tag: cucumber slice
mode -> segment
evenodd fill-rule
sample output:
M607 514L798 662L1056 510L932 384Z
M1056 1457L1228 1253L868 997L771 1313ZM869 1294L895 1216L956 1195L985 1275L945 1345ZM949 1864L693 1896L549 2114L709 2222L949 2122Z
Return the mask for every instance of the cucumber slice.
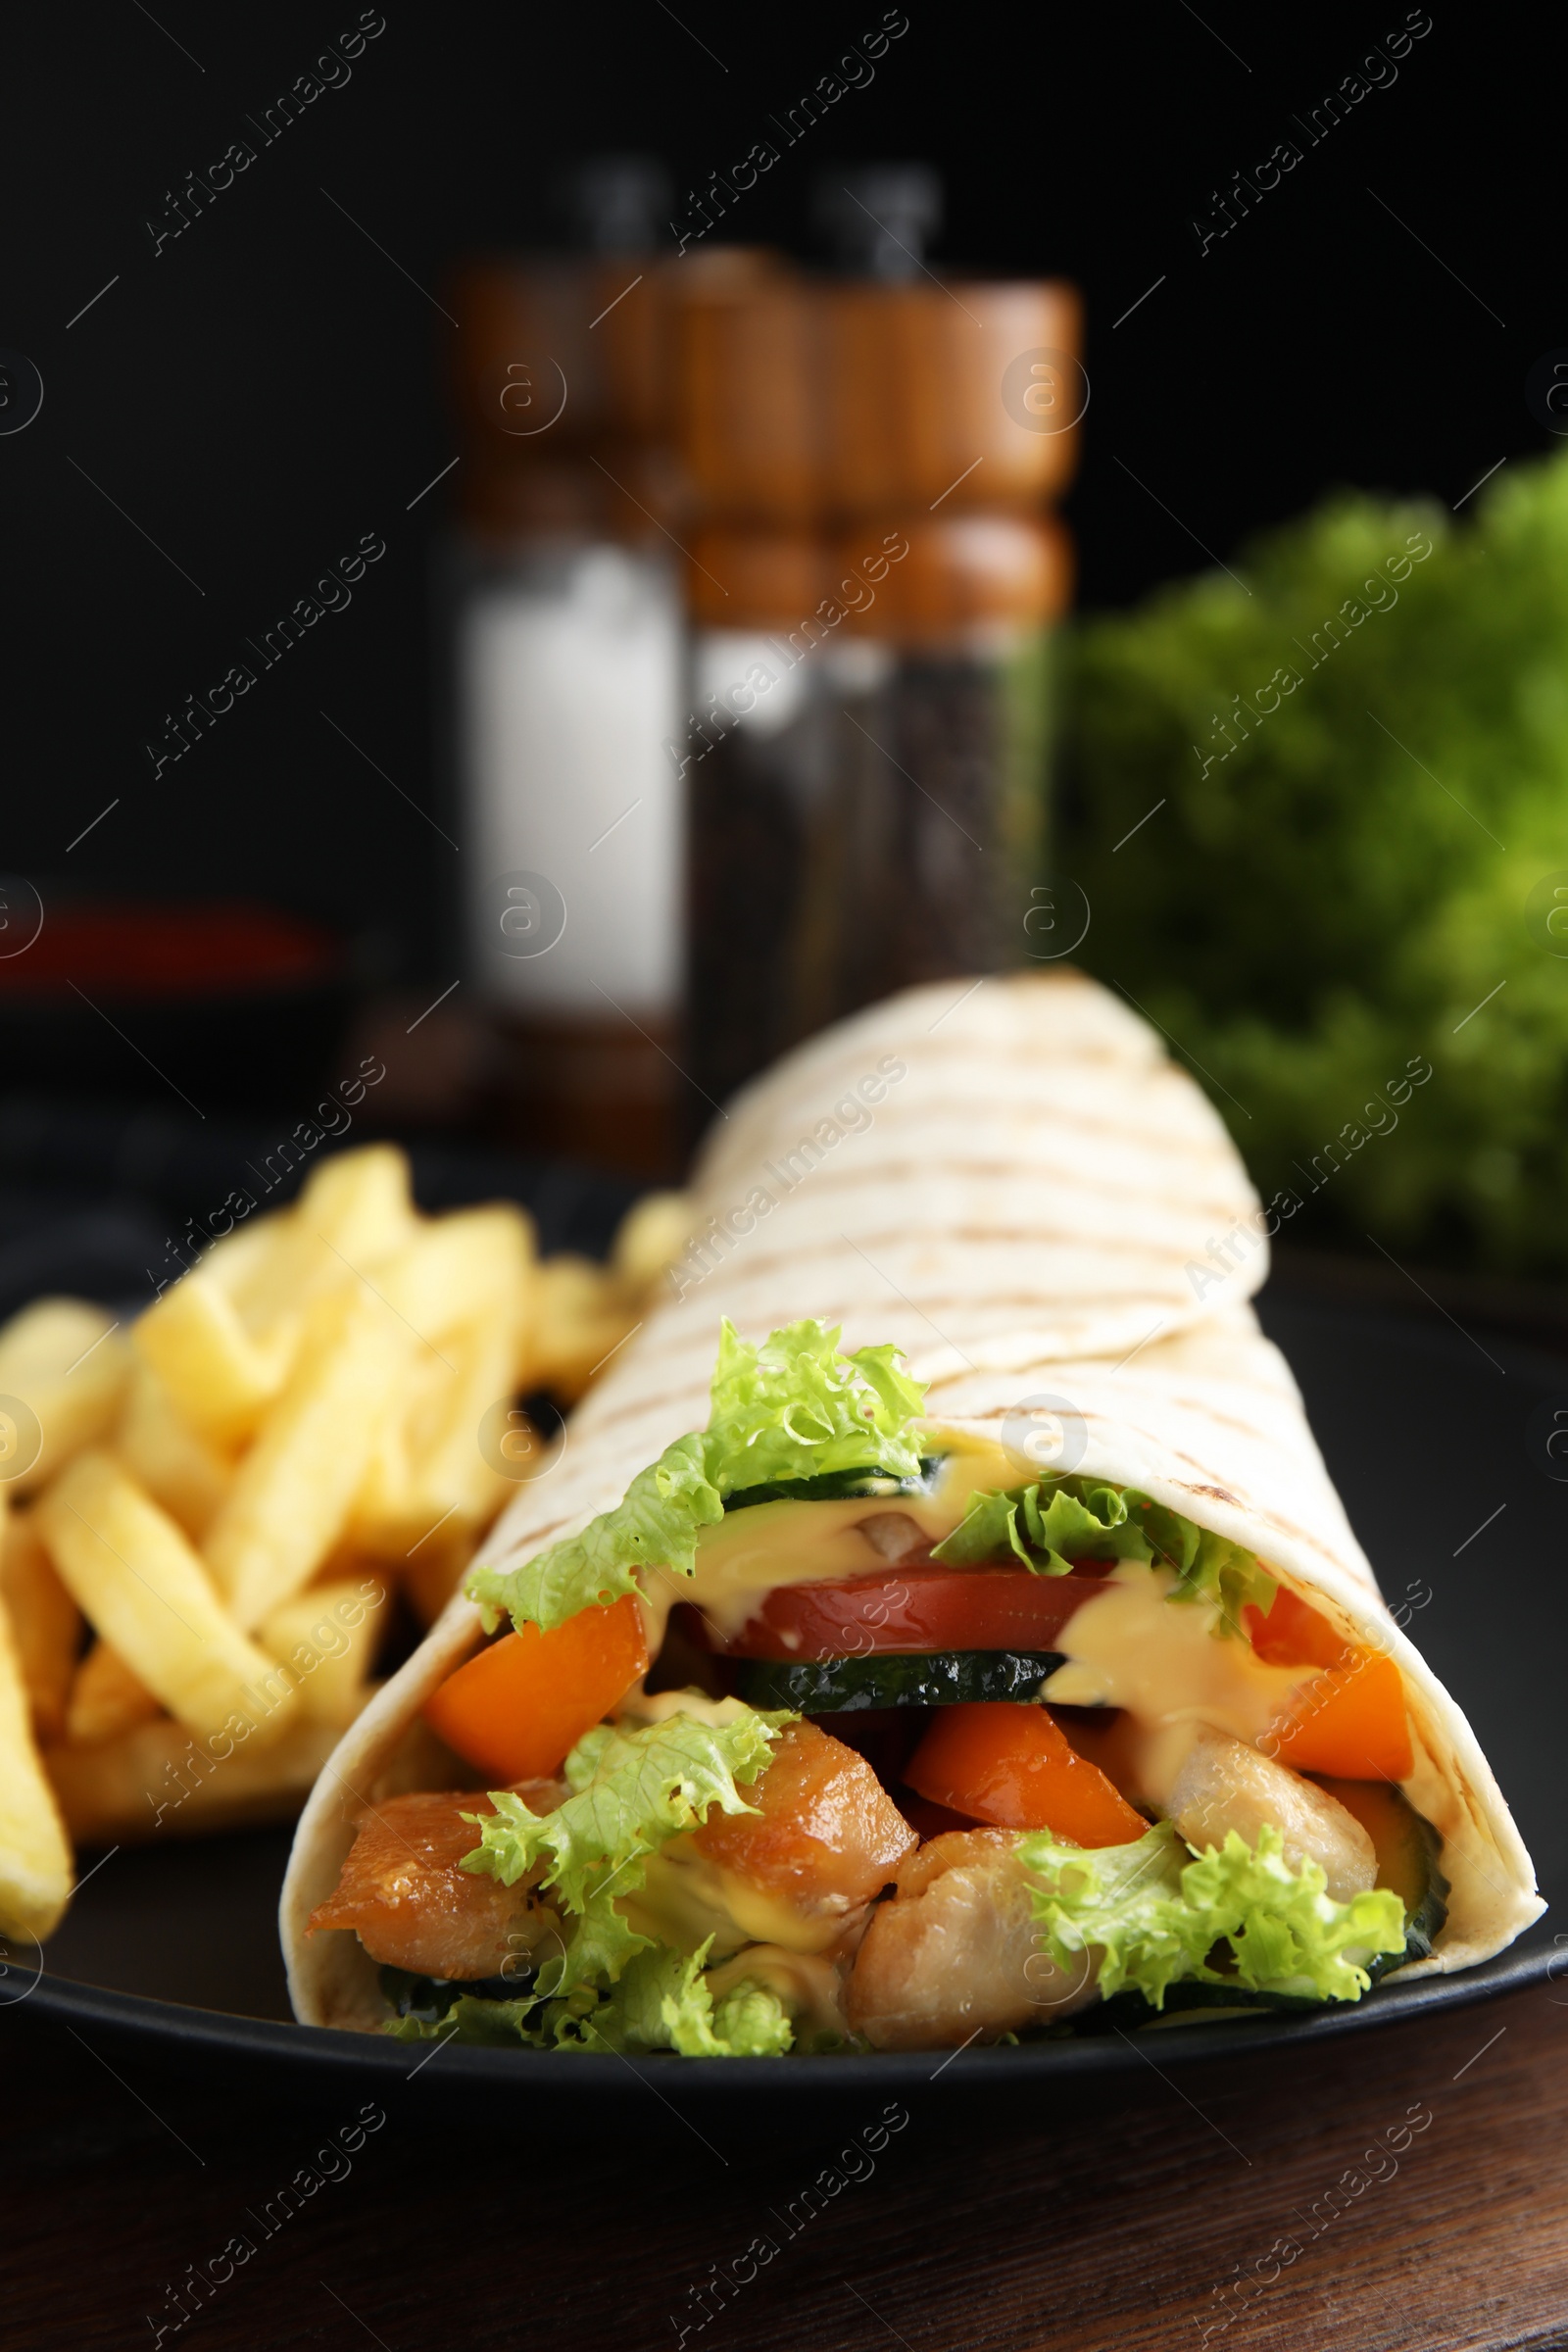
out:
M824 1500L860 1497L886 1500L902 1494L918 1495L930 1494L943 1457L923 1457L918 1478L901 1478L870 1468L838 1471L802 1479L778 1481L739 1489L724 1497L724 1511L728 1512L775 1500Z
M514 2001L528 1988L528 1979L516 1983L501 1977L478 1981L436 1980L385 1964L378 1971L380 1989L399 2018L413 2016L427 2024L443 2019L459 1999L466 1996Z
M1042 1682L1063 1662L1062 1653L1021 1653L995 1651L950 1651L914 1654L889 1653L800 1661L749 1660L740 1663L739 1696L758 1708L788 1708L806 1714L909 1707L930 1707L990 1700L1036 1701Z

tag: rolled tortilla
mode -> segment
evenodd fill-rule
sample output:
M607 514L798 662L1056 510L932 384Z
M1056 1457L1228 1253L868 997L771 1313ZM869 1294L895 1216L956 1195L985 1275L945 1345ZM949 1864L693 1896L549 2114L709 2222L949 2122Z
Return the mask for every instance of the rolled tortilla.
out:
M744 1092L714 1124L693 1178L697 1209L691 1242L670 1271L668 1295L575 1411L560 1465L521 1492L488 1541L487 1558L539 1547L618 1501L631 1478L676 1436L704 1425L720 1316L752 1338L804 1316L843 1326L843 1348L890 1343L902 1348L940 1419L954 1384L990 1370L1008 1388L1008 1401L1051 1387L1050 1368L1069 1359L1118 1358L1252 1296L1268 1271L1262 1210L1221 1121L1147 1024L1100 984L1068 971L913 989L820 1035Z
M573 1418L558 1468L522 1490L484 1548L488 1560L522 1560L618 1500L633 1477L680 1434L703 1427L721 1314L751 1340L803 1315L844 1323L844 1348L896 1339L927 1391L930 1450L1001 1446L1013 1408L1044 1392L1077 1415L1078 1470L1141 1492L1250 1550L1354 1642L1389 1653L1403 1678L1416 1760L1405 1793L1443 1834L1450 1911L1434 1952L1402 1974L1461 1969L1501 1949L1542 1912L1528 1854L1465 1718L1390 1615L1311 1438L1293 1376L1245 1302L1266 1266L1254 1197L1214 1115L1131 1014L1095 985L1068 975L912 993L826 1034L738 1100L699 1170L709 1266L688 1258L674 1289ZM387 2014L374 1964L348 1934L306 1935L310 1912L333 1892L363 1808L401 1788L473 1786L473 1771L440 1748L418 1718L426 1697L484 1639L477 1610L462 1594L343 1740L304 1810L283 1893L281 1927L295 2011L305 2022L373 2029ZM745 1200L814 1108L851 1100L854 1075L888 1056L906 1065L866 1127L847 1130L770 1212L719 1250L728 1203ZM672 1594L668 1578L647 1581L655 1641ZM1004 1316L1008 1264L1017 1265L1014 1320Z

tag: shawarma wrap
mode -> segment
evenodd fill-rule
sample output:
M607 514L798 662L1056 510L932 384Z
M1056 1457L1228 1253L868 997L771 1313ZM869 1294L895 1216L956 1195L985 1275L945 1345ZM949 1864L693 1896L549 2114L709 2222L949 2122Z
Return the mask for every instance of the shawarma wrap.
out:
M552 2047L760 2055L829 2047L924 2048L1180 2014L1360 1999L1381 1976L1463 1968L1500 1949L1541 1912L1528 1857L1470 1728L1386 1607L1316 1451L1291 1374L1245 1303L1266 1266L1262 1214L1213 1115L1134 1016L1092 984L1070 976L912 993L825 1035L737 1101L701 1168L700 1250L574 1419L559 1468L520 1493L459 1598L344 1740L305 1809L284 1889L281 1925L296 2011L305 2022ZM870 1124L853 1118L856 1076L890 1062ZM822 1150L786 1192L784 1154L812 1133Z

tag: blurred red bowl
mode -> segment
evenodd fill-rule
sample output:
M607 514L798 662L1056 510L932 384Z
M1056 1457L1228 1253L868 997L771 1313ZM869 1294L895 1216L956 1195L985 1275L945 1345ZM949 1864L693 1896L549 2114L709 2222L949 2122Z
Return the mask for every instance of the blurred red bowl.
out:
M199 1109L283 1102L309 1093L328 1074L341 1040L349 1003L348 957L343 942L321 927L264 906L241 902L172 903L78 898L58 905L45 890L41 929L21 951L0 956L0 1086L8 1092L166 1098L172 1090Z

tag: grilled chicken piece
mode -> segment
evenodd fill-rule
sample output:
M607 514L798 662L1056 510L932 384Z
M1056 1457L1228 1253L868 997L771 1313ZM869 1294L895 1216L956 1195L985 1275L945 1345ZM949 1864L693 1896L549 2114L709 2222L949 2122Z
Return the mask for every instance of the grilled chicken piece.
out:
M535 1946L560 1931L558 1915L523 1883L508 1888L492 1878L463 1871L459 1863L479 1844L479 1831L464 1814L485 1815L495 1810L483 1792L417 1792L391 1798L363 1816L335 1893L313 1913L309 1929L351 1929L374 1961L442 1980L473 1980L524 1974ZM521 1783L517 1791L535 1812L552 1810L566 1794L560 1783Z
M875 1908L857 1956L845 2002L851 2026L879 2049L949 2048L1067 2016L1095 1997L1096 1965L1087 1954L1070 1974L1055 1967L1032 1911L1027 1881L1016 1855L1017 1833L997 1828L946 1833L920 1846L900 1872L895 1898Z
M860 1754L804 1719L784 1729L765 1771L744 1793L759 1814L735 1816L715 1811L690 1840L697 1853L746 1886L802 1915L848 1920L892 1880L918 1839Z
M1183 1764L1170 1790L1169 1815L1182 1838L1198 1852L1222 1844L1228 1831L1235 1829L1247 1844L1255 1847L1260 1827L1273 1824L1282 1833L1285 1859L1294 1871L1308 1857L1323 1866L1329 1895L1342 1902L1375 1886L1377 1864L1373 1841L1361 1824L1337 1799L1290 1768L1222 1733L1205 1729Z

